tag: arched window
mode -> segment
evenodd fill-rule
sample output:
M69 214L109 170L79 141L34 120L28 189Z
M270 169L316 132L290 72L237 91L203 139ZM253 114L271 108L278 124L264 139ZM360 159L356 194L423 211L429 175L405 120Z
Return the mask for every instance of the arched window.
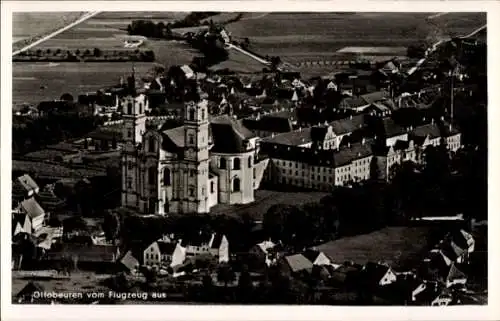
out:
M249 156L248 161L248 168L251 168L252 166L252 156Z
M240 179L238 178L234 178L233 183L233 192L239 192L240 190Z
M205 109L202 109L201 119L204 120L205 118Z
M214 193L214 185L215 185L213 181L211 181L210 186L210 193Z
M221 157L220 160L220 169L226 169L226 159Z
M195 118L195 111L192 107L189 111L189 120L193 120L194 122Z
M157 171L155 167L150 167L148 170L148 181L150 185L155 185L156 183L157 175Z
M141 103L139 103L139 110L142 115L143 112L143 104Z
M194 136L193 134L189 134L188 137L188 142L190 145L194 145Z
M171 184L171 174L170 169L166 168L167 169L164 169L163 177L163 181L165 186L170 186Z
M241 165L240 164L240 160L239 158L235 158L233 164L233 169L235 170L239 170Z
M149 152L155 152L155 141L154 137L150 137L149 140Z
M132 107L132 103L129 102L127 106L127 114L131 115L133 114L132 109L133 105Z

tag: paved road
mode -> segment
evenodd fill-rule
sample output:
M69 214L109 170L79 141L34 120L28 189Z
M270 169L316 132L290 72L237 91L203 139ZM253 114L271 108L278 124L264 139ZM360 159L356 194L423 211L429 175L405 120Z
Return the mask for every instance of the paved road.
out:
M14 51L12 55L14 56L20 53L30 49L51 38L87 20L101 12L90 12L85 14L80 18L74 22L56 31L49 34L49 35L45 36L38 40L16 51Z

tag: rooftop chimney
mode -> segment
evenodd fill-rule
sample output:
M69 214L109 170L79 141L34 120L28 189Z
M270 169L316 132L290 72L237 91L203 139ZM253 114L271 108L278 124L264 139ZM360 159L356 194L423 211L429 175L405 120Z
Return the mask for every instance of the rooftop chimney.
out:
M349 116L350 120L352 120L352 115Z
M348 148L352 147L351 146L351 143L349 141L348 143Z
M434 124L434 118L431 119L431 124Z
M362 140L362 145L365 145L366 141L366 140L364 137Z

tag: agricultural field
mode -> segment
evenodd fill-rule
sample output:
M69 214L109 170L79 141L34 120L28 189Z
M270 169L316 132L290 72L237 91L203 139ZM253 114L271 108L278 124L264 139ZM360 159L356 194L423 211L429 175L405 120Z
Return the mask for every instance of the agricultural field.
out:
M321 198L330 194L321 192L291 192L268 190L255 190L255 202L243 205L236 205L218 204L211 209L211 213L218 215L223 215L240 216L246 213L251 215L254 220L262 220L264 215L272 205L280 204L291 205L299 205L311 202L319 202Z
M347 237L325 243L316 247L318 250L323 252L330 257L334 263L341 264L347 261L352 261L359 264L382 261L387 263L399 271L414 266L414 262L419 262L423 257L437 242L436 237L437 233L432 228L423 226L417 227L389 227L370 233L351 237Z
M230 70L240 74L251 73L257 73L262 72L262 69L267 66L244 54L234 49L229 49L229 58L225 61L224 61L209 68L212 70L230 69Z
M23 103L34 104L38 104L40 101L47 100L59 99L63 93L71 93L74 97L87 92L94 92L101 88L118 84L121 77L130 74L132 66L130 63L114 62L82 63L40 63L13 63L13 101L14 109L20 108ZM138 75L145 75L154 65L154 63L133 63Z
M263 55L278 55L286 62L297 65L307 61L331 61L347 54L355 56L400 56L405 54L403 48L420 41L436 41L444 37L464 35L485 24L486 20L486 14L476 13L454 13L439 15L433 15L426 13L354 13L350 14L334 13L270 13L257 15L252 19L248 19L229 24L227 28L232 37L239 38L249 37L251 50Z
M80 17L84 12L39 12L35 13L31 12L17 12L13 14L13 29L12 42L14 43L54 31L54 30L74 21Z

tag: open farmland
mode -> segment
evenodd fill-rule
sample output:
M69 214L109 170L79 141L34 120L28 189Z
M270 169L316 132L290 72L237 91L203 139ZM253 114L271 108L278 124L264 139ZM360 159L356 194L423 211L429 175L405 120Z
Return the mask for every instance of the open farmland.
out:
M75 97L79 94L91 91L95 91L101 88L118 84L121 76L125 76L131 72L132 64L128 63L115 62L97 63L41 63L13 63L13 102L14 108L24 103L37 104L43 100L59 99L63 93L70 93ZM153 67L154 63L135 63L134 65L138 75L144 75Z
M13 29L12 42L14 43L48 33L57 29L78 19L84 12L39 12L35 13L31 12L17 12L13 14Z
M262 69L267 66L244 54L234 49L229 49L229 58L225 61L211 67L209 69L214 70L229 69L237 73L253 73L262 72Z
M350 14L334 13L269 13L253 19L242 20L228 25L227 28L233 37L238 38L248 37L251 43L250 48L260 54L265 55L278 55L284 61L294 64L298 64L308 61L327 61L338 60L340 55L344 59L346 53L337 52L346 47L358 47L360 52L349 52L353 55L367 55L374 56L378 50L382 56L398 56L402 54L402 48L420 41L433 41L443 37L463 35L486 23L486 15L475 13L453 13L441 15L429 20L430 13L354 13Z
M223 214L223 215L240 216L246 213L251 215L253 219L258 221L263 219L263 217L270 207L277 204L294 205L299 205L311 202L320 202L318 201L329 193L321 192L290 192L270 190L255 190L255 202L243 205L236 205L218 204L211 209L211 213L218 215Z
M365 264L368 262L373 262L384 261L399 271L404 270L413 266L422 259L425 254L435 245L441 236L439 231L430 227L421 226L417 227L388 227L371 233L343 238L325 243L316 247L318 250L323 252L330 257L334 263L341 264L347 261L352 261L359 264Z

